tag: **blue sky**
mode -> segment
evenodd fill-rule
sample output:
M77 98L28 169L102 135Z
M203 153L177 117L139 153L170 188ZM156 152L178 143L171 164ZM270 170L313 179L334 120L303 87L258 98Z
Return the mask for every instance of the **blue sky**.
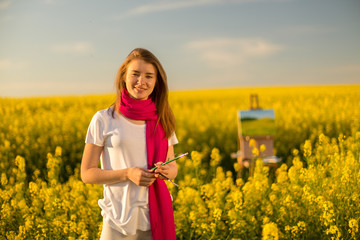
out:
M266 118L270 118L274 119L275 118L274 111L273 109L264 109L260 110L242 110L238 111L238 118L242 119L245 118L253 118L257 119Z
M106 1L90 0L0 0L0 96L16 97L31 96L102 94L114 92L113 83L117 70L127 55L133 48L142 47L149 49L159 58L167 72L170 90L221 88L259 86L312 85L335 84L360 84L360 0L196 0L176 1L170 0L152 1L148 0L126 1L110 0Z

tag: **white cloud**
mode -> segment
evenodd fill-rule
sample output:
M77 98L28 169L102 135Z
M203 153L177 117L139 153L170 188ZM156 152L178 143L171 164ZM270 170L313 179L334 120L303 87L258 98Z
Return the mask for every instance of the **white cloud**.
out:
M296 25L290 27L282 28L278 30L280 34L289 35L287 34L294 35L298 35L317 34L324 34L336 32L336 29L332 28L328 27L330 26L326 26L306 25Z
M0 24L8 22L12 20L13 18L14 20L13 16L8 16L2 15L4 16L0 16Z
M156 12L166 11L179 9L199 6L210 5L223 4L228 3L257 2L266 2L273 1L271 2L285 1L289 1L287 0L185 0L181 1L169 0L168 1L164 1L152 2L149 4L142 5L131 10L121 17L124 18L129 16L145 14L149 13Z
M10 60L0 60L0 70L7 70L11 68L12 64Z
M87 95L92 94L105 94L112 93L113 89L111 88L111 84L108 85L101 82L94 83L90 82L82 83L84 82L78 81L66 82L66 83L58 81L59 82L43 81L18 81L14 81L0 82L0 97L21 97L44 96L71 95L76 95L83 94Z
M329 69L328 68L329 72L330 72L338 74L353 74L358 76L359 79L360 77L360 64L348 64L346 65L342 65L333 67ZM360 79L359 80L360 82Z
M189 7L206 4L210 2L214 2L216 1L201 0L199 1L176 1L178 2L171 1L167 1L153 4L155 3L140 6L129 11L127 15L135 15L144 14L152 12L156 12L163 11L172 10Z
M246 61L251 58L267 57L281 51L285 47L275 44L271 43L265 40L257 38L212 38L214 39L209 39L189 42L186 46L186 48L191 50L196 53L205 61L210 65L219 66L224 66L228 65L232 66L237 65Z
M12 0L0 0L0 10L5 9L8 7L9 7L10 4Z
M15 62L11 60L7 59L3 59L1 60L0 61L0 71L9 70L11 70L16 69L16 70L24 68L27 64L24 62Z
M88 42L75 42L77 43L58 44L53 45L51 48L52 51L58 53L62 53L89 54L93 52L94 50L94 48L92 44Z

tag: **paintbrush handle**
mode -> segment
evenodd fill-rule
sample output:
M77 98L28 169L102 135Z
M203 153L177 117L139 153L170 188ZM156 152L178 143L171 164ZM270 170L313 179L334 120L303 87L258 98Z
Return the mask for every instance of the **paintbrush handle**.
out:
M160 165L165 165L182 157L187 155L188 154L186 151L186 153L179 155L179 156L165 162ZM155 167L154 167L151 169L149 170L154 170L158 168L157 166Z

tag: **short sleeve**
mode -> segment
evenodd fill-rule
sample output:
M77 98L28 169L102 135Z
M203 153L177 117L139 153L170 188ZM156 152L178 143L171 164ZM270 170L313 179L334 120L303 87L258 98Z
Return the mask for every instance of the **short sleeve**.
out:
M94 145L100 146L104 146L104 136L103 138L104 132L104 121L99 111L93 117L88 128L87 134L86 136L85 143L96 144Z
M174 145L178 143L178 140L174 131L170 138L168 138L168 146Z

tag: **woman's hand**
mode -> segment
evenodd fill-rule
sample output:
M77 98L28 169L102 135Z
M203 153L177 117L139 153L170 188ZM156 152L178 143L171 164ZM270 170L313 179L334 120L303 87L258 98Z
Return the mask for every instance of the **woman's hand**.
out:
M175 161L173 161L165 165L160 165L164 162L159 162L154 165L158 167L154 172L156 178L170 180L174 179L177 175L178 169L177 170L177 165ZM170 146L169 146L166 159L169 160L169 159L174 157L174 149L172 145Z
M154 165L158 167L154 172L156 178L168 180L170 179L171 180L175 178L177 174L177 166L175 162L172 162L165 165L161 165L162 163L163 162L159 162Z
M143 168L137 167L133 167L128 169L128 179L136 184L136 185L141 186L149 187L156 179L155 173L154 173L149 170Z
M154 169L155 176L156 178L168 180L169 178L168 179L169 171L169 166L165 165L160 165L164 162L159 162L154 165L158 168L155 171Z

